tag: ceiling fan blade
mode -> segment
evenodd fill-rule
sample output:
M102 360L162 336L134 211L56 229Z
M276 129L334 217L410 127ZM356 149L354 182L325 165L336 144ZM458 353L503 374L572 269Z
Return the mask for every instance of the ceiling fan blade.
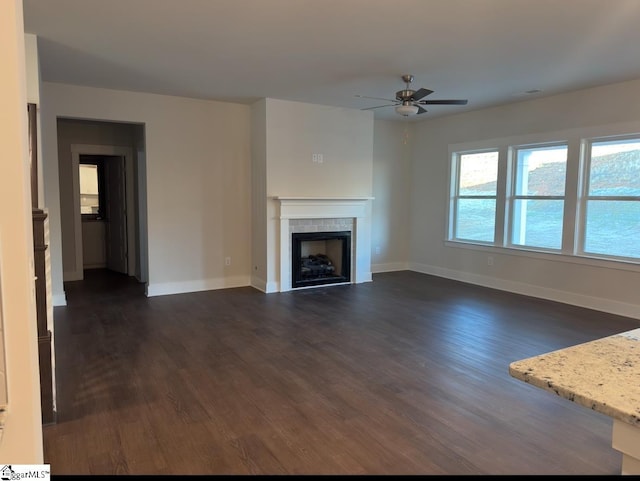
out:
M382 100L385 101L393 102L395 101L394 99L390 99L384 98L374 97L359 95L355 95L356 97L368 99Z
M468 102L468 100L464 100L460 99L459 100L451 99L448 99L444 100L423 100L419 102L419 104L424 105L466 105Z
M366 108L360 109L363 110L370 110L384 107L388 107L398 105L396 104L385 104L387 105L382 105Z
M419 114L426 113L427 111L427 110L420 106L418 106L418 110L417 114Z
M413 100L416 101L421 99L426 96L431 94L434 91L428 89L422 88L421 88L417 91L416 91L412 97Z

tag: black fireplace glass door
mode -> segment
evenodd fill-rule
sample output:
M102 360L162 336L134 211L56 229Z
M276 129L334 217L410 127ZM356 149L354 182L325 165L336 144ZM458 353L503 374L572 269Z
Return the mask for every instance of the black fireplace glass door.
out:
M351 252L351 231L331 232L292 233L292 287L296 288L329 284L350 282Z

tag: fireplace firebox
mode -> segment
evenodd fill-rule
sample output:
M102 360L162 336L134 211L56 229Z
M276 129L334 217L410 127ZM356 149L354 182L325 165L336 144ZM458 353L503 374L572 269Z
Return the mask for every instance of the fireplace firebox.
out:
M327 284L350 282L351 252L351 231L341 231L339 232L320 232L292 233L292 288L297 288L315 286Z

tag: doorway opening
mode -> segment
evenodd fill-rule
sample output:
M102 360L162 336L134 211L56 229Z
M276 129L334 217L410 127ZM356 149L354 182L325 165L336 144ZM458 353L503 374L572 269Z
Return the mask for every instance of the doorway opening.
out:
M83 280L89 270L104 269L133 278L145 285L148 281L148 261L146 205L146 161L144 124L57 118L62 244L63 282Z
M78 168L80 192L79 196L82 227L83 270L100 268L104 268L124 274L128 274L128 257L127 253L128 241L126 191L125 156L92 155L80 154Z

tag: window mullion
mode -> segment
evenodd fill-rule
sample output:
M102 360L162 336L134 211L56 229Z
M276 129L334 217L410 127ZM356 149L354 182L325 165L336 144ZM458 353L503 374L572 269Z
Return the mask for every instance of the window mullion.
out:
M577 247L577 241L579 233L579 213L581 210L579 204L581 196L580 194L581 180L580 182L583 150L580 140L575 138L568 141L566 173L565 194L562 241L561 252L568 254L575 254Z
M496 208L495 231L494 243L499 246L505 246L505 239L507 212L506 201L507 203L507 188L506 190L508 173L508 150L506 146L498 149L498 167L497 178L496 201Z

